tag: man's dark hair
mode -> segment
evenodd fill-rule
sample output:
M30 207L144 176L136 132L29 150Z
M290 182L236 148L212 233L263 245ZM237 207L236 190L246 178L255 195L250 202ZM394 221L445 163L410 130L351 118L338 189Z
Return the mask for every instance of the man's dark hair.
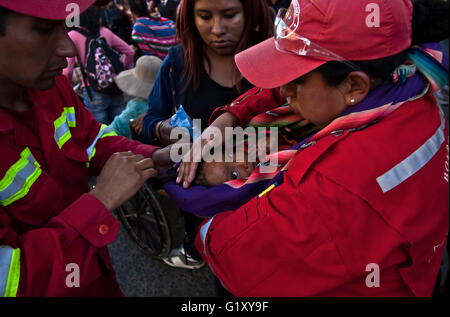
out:
M9 9L5 8L0 6L0 36L4 36L5 35L6 27L6 23L7 17L10 11Z

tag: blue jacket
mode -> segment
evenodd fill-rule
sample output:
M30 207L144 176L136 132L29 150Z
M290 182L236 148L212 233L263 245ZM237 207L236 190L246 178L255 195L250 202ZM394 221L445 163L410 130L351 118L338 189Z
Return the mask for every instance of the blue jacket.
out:
M184 65L184 61L183 50L181 46L175 46L170 49L168 54L162 64L151 92L148 99L149 109L147 114L144 119L141 140L148 144L152 144L157 143L154 134L154 128L157 122L168 119L175 113L179 106L185 104L187 96L186 82L182 73Z

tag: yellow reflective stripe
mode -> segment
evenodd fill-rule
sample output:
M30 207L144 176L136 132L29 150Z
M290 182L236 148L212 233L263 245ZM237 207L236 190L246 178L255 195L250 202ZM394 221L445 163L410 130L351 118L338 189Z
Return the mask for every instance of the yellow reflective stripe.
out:
M118 134L114 131L107 133L103 135L100 139L107 137L114 136L118 136Z
M105 137L118 136L118 135L111 127L107 126L103 123L100 127L99 133L98 134L92 143L87 149L87 154L90 162L96 154L96 145L98 141L99 140L105 138ZM89 169L91 163L87 161L86 165Z
M61 149L66 142L71 138L71 133L69 129L58 141L57 143L59 148Z
M25 150L21 152L21 158L12 166L8 170L5 175L0 181L0 205L7 206L22 198L27 195L31 187L42 173L39 163L33 157L28 147Z
M19 249L13 249L12 252L12 256L8 275L8 279L5 290L4 295L4 297L15 297L17 294L20 278L20 262L21 250Z
M96 152L96 148L94 147L91 154L89 158L89 161L95 156Z
M66 107L65 106L64 111L69 127L74 128L76 127L76 123L75 108L73 107Z
M265 190L261 193L260 193L258 197L260 198L262 197L275 188L276 186L277 185L273 184Z
M32 154L29 148L26 148L26 149L22 151L20 155L21 157L18 161L11 166L6 172L4 177L0 180L0 191L2 191L6 189L6 188L10 186L18 172L24 168L28 163L27 157Z
M112 136L118 136L118 135L111 127L107 126L104 124L102 124L100 130L99 134L100 138L101 139L105 137ZM107 130L107 131L104 130L108 129Z
M71 137L71 133L69 128L73 128L76 127L76 123L75 108L73 107L65 107L60 117L54 121L55 134L54 137L57 144L60 150L64 145Z
M65 123L66 123L66 116L64 112L63 112L59 118L54 121L54 125L55 129L57 129Z

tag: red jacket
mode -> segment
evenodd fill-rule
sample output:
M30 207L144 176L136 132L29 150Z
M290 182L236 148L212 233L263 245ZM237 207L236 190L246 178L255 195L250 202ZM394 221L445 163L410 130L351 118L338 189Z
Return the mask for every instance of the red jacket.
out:
M430 296L438 273L448 234L449 214L448 162L449 158L448 125L440 115L434 97L427 95L419 99L405 104L374 125L355 132L343 131L322 138L315 144L298 152L282 184L261 197L256 197L239 209L220 214L204 222L197 237L197 247L205 260L227 289L236 296ZM402 164L419 167L411 176ZM379 287L375 284L377 269L379 269ZM239 112L237 105L234 112Z
M279 88L269 89L264 89L256 87L253 87L229 105L226 105L215 109L209 120L209 125L222 114L228 112L234 115L239 121L239 126L245 126L251 119L257 115L273 109L274 108L286 102L281 96Z
M64 77L60 75L54 87L46 91L29 91L29 98L33 103L33 109L21 114L0 108L0 151L2 156L0 165L0 252L0 295L17 296L113 296L122 294L116 282L106 246L115 240L119 230L119 224L107 209L96 198L89 194L88 179L90 175L97 175L112 153L130 150L149 157L155 148L116 136L104 126L100 127L76 96ZM72 264L77 264L79 271L79 287L68 287L66 281L76 281L75 270Z

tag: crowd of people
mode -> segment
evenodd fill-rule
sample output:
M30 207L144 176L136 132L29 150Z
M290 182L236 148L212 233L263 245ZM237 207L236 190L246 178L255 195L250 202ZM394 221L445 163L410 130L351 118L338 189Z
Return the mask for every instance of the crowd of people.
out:
M38 1L0 0L0 112L3 119L0 128L0 296L122 296L106 246L116 239L120 225L111 213L133 196L149 180L166 175L161 185L181 210L185 226L183 245L175 246L164 262L170 266L195 270L207 264L216 277L217 296L429 296L448 292L448 279L440 270L442 262L448 255L449 202L448 59L448 0L333 1L319 0L51 0L42 8ZM202 161L206 147L224 148L227 127L277 129L277 149L252 162L247 148L242 162L234 154L229 162L225 154L215 155L215 161ZM191 139L190 151L178 162L170 154L175 143L172 120L181 110L200 123L200 137ZM66 29L67 4L76 3L80 10L79 25ZM77 263L81 273L78 287L67 287L67 265ZM368 267L376 265L378 274L373 281ZM210 139L214 131L220 131L223 137ZM263 169L274 162L275 169L268 173ZM89 180L96 176L95 187L89 186Z

